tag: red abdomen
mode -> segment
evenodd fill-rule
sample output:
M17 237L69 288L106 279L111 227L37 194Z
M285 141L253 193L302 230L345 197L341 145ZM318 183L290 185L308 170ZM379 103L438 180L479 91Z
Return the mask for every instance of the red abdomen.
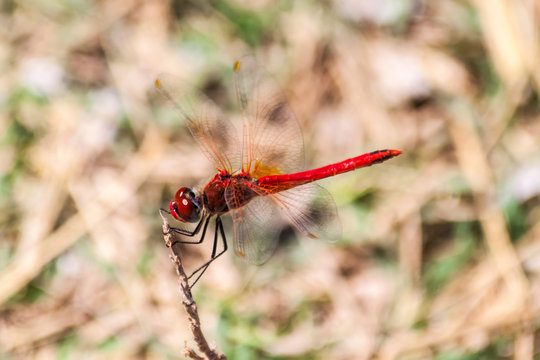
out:
M402 153L398 150L378 150L336 163L319 168L302 172L291 174L270 175L259 178L257 182L260 186L269 185L279 185L279 191L287 189L321 179L350 171L382 162Z

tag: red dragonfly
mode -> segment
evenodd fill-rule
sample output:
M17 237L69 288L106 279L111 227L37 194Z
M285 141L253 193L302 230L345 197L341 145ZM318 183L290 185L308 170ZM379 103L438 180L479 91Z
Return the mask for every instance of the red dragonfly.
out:
M170 214L181 223L198 223L193 230L182 228L171 228L183 236L193 237L201 233L197 241L177 241L181 243L199 244L203 241L211 218L215 216L214 244L210 259L191 274L190 278L199 273L191 287L198 281L211 262L227 251L227 243L221 216L229 213L233 219L234 250L239 257L249 262L259 264L265 262L273 252L276 246L283 219L293 225L299 232L312 238L338 239L340 233L336 208L331 195L314 181L379 163L401 154L400 150L378 150L333 164L306 171L300 171L304 164L304 153L302 135L292 110L279 88L270 76L259 69L253 59L248 57L234 64L235 90L242 117L237 128L233 121L228 120L214 103L203 95L188 88L178 87L178 81L169 81L168 76L160 76L155 82L156 89L170 102L190 131L195 140L218 172L200 191L181 186L170 203ZM222 249L218 252L218 237L222 240Z

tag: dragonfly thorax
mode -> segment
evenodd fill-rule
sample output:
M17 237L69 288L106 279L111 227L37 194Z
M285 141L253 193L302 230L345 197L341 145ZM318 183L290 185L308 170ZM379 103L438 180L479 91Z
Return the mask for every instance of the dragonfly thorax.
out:
M204 188L202 197L204 201L204 206L210 215L214 214L219 215L228 212L228 211L245 205L257 195L251 188L255 184L255 180L245 173L234 174L222 173L218 173Z

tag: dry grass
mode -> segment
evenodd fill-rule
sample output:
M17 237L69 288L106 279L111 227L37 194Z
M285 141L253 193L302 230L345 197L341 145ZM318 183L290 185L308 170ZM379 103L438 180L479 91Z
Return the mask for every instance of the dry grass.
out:
M382 165L324 181L340 209L344 239L334 244L303 240L283 243L269 263L257 268L240 262L230 251L212 265L194 291L205 333L229 359L533 359L539 357L540 281L540 120L538 95L540 88L540 5L533 0L490 0L386 1L271 2L239 2L220 0L209 3L147 1L58 2L34 1L4 1L0 6L0 227L0 358L181 358L185 340L193 348L187 317L182 308L175 271L161 237L159 208L165 206L178 186L198 184L212 176L212 169L183 126L152 89L155 75L162 72L180 74L226 105L233 60L253 51L286 91L303 129L308 166L319 166L380 148L400 148L405 154ZM187 268L194 268L211 254L211 240L201 246L183 247L182 259Z

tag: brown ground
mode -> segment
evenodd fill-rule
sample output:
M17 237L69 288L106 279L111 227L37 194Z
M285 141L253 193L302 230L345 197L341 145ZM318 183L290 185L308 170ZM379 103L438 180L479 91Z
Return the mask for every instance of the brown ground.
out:
M337 244L306 239L284 242L273 258L261 268L244 264L230 251L212 265L194 291L206 335L231 359L534 359L539 350L540 278L540 123L538 94L540 89L540 2L528 0L351 1L246 1L218 0L203 4L195 1L4 1L0 5L0 359L182 358L184 342L192 343L168 249L163 245L158 208L166 206L179 185L195 185L210 178L214 170L153 88L155 75L164 72L182 75L219 102L227 105L232 63L243 54L253 53L284 88L303 130L308 166L319 166L377 149L397 148L405 154L384 164L321 182L337 200L344 236ZM211 240L200 246L184 247L183 260L189 269L204 261L211 253Z

